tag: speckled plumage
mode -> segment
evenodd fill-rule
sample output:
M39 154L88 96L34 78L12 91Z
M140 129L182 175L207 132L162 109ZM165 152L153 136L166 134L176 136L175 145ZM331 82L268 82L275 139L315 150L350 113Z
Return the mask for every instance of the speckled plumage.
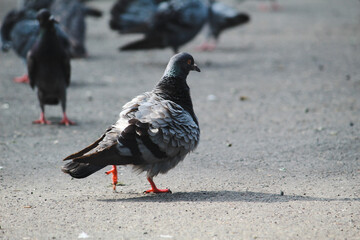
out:
M193 109L189 88L186 82L186 78L190 70L200 71L194 62L192 56L186 53L180 53L171 59L162 78L151 92L146 92L132 99L131 101L124 105L117 122L108 129L102 137L93 144L83 150L68 157L64 160L72 160L63 167L63 171L76 178L80 178L85 177L102 168L108 165L119 165L132 164L136 170L147 172L147 176L151 178L160 173L165 173L169 170L177 165L186 155L197 147L200 136L200 131L197 119ZM174 72L182 73L175 76L168 73L174 68L180 69Z

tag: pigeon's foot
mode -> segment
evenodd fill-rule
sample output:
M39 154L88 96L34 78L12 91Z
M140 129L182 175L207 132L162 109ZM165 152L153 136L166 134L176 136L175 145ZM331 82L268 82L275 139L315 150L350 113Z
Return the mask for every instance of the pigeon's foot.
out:
M106 172L105 172L108 176L111 172L113 174L112 178L113 184L112 182L113 187L113 190L116 191L116 186L118 182L117 172L117 168L116 165L113 165L111 170L110 170Z
M32 122L33 124L37 124L50 125L51 123L51 122L45 119L45 116L43 112L42 112L39 119Z
M69 120L65 112L63 114L63 118L59 124L68 126L71 125L75 125L76 123L72 121Z
M152 188L144 192L145 193L172 193L170 189L158 189L152 179L153 178L149 178L149 176L147 179L149 182Z
M271 4L270 2L270 5L263 3L258 6L259 10L265 12L273 11L277 11L281 10L281 6L276 2L272 2Z
M199 51L212 51L216 48L216 44L205 42L203 43L197 47L195 48Z
M24 74L23 76L17 77L16 77L12 80L17 83L27 83L31 82L29 80L28 74Z

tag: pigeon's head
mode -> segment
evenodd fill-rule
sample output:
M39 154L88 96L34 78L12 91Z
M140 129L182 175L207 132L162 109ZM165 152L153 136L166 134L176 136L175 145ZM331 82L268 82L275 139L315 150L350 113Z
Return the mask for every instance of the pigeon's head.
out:
M58 23L53 16L54 15L51 15L50 11L46 9L43 9L39 10L36 17L39 22L41 28L42 27L46 27L44 28L51 26L55 23Z
M164 76L177 77L184 77L186 78L190 71L195 71L200 72L200 70L196 64L195 63L193 58L190 54L183 52L178 54L177 54L172 57L169 62L164 73Z

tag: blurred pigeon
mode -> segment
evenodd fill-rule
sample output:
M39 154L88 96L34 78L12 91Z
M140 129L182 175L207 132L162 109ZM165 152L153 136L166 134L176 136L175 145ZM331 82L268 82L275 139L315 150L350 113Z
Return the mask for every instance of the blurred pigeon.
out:
M221 32L227 29L247 23L250 21L250 16L245 13L240 13L235 9L223 3L212 0L209 3L209 12L208 17L209 31L207 36L207 40L201 45L198 48L201 50L211 50L215 49Z
M108 165L123 165L132 164L138 171L147 171L147 178L151 185L151 189L145 192L157 193L170 192L170 189L158 189L152 179L160 173L165 173L177 165L191 151L195 149L199 141L200 131L197 118L194 113L189 88L186 81L187 75L193 70L200 72L192 56L186 53L179 53L170 59L163 76L152 91L139 95L123 106L123 110L120 114L117 122L107 130L104 135L92 144L79 152L71 155L63 160L73 160L62 167L62 171L69 174L75 178L84 178ZM116 182L112 182L115 190Z
M96 9L91 8L86 6L78 0L55 0L51 6L51 11L55 17L60 23L61 26L68 35L70 39L71 45L71 56L77 58L87 57L87 51L85 45L86 24L85 19L86 16L93 16L98 17L102 16L102 12Z
M40 28L39 23L36 19L36 12L32 10L20 9L22 10L11 10L5 17L2 24L1 29L2 50L5 52L12 48L18 56L22 58L26 65L26 58L28 52L34 44L39 34ZM55 26L56 32L60 38L63 45L68 51L70 47L70 43L67 36L60 28L57 23ZM23 76L14 78L14 82L21 82L28 83L29 79L27 74L23 75Z
M166 0L118 0L111 9L111 18L109 22L109 25L112 30L115 30L122 34L127 33L146 33L150 28L151 22L157 10L159 3Z
M50 122L45 119L44 110L44 104L55 105L61 102L63 113L63 118L60 124L70 125L75 124L67 118L66 111L66 89L70 83L70 73L71 75L70 59L68 53L61 42L61 40L57 34L54 24L55 24L55 20L48 10L43 9L38 12L37 18L40 26L40 34L32 48L28 53L27 60L28 71L31 88L37 87L38 97L40 103L41 111L40 119L33 122L35 124L50 124Z
M120 50L138 50L171 47L175 53L178 52L179 47L193 39L198 33L206 22L208 13L207 6L200 0L172 0L160 3L152 20L149 24L149 29L146 33L143 39L128 44L120 48Z
M45 8L49 9L54 1L55 0L23 0L23 4L22 4L25 9L29 10L33 10L37 12L38 11L41 9Z

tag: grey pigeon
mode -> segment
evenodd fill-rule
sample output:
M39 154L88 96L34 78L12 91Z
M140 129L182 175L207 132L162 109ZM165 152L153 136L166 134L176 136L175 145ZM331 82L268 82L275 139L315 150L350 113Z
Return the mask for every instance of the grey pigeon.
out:
M79 152L71 155L63 160L73 160L62 167L62 171L76 178L84 178L108 165L133 165L135 169L147 172L147 178L151 185L151 189L145 192L157 193L170 192L170 189L158 189L152 179L160 173L166 173L184 159L186 155L197 147L200 134L199 124L194 112L189 88L186 81L187 76L191 70L200 71L191 55L187 53L179 53L171 58L162 77L153 90L140 95L125 104L117 122L113 125L95 142ZM113 182L115 191L116 182Z
M44 105L57 105L60 101L63 112L63 118L60 124L70 125L75 124L67 118L66 111L66 89L70 83L70 77L71 71L70 62L70 58L59 37L56 32L55 25L55 20L48 10L44 9L39 11L37 17L40 27L40 34L32 48L28 53L27 60L28 72L30 81L30 85L32 88L37 87L38 98L40 103L41 111L40 119L32 122L36 124L50 124L50 122L45 119L44 109Z
M179 47L192 40L199 32L201 30L207 19L208 12L206 4L200 0L172 0L160 3L150 23L149 28L143 39L130 43L120 48L120 50L136 50L151 49L171 47L175 53L179 51Z
M111 18L109 22L109 25L112 30L115 30L122 34L131 33L146 33L150 28L152 19L153 19L158 7L159 3L166 0L119 0L111 7Z
M248 23L250 21L250 17L247 13L243 13L239 12L234 8L223 3L211 0L209 3L209 11L208 18L209 30L206 41L198 48L201 50L212 50L216 47L220 34L225 30Z
M5 52L12 48L20 58L22 58L25 64L28 51L32 48L39 34L40 30L39 22L36 19L37 12L30 10L22 9L20 10L11 10L5 17L2 24L1 29L2 50ZM63 32L57 23L55 26L56 32L60 39L65 49L68 51L70 50L70 43L68 37L64 31ZM15 82L29 82L28 76L27 74L23 75L14 79Z
M23 4L22 4L25 9L30 10L30 9L36 11L36 12L40 10L40 9L47 8L47 9L50 8L50 7L54 1L55 0L23 0Z
M102 16L102 12L96 9L88 7L84 4L78 0L55 0L51 6L51 11L55 17L59 22L64 31L66 32L70 39L71 45L71 53L72 57L77 58L87 57L87 50L85 44L86 27L85 16L93 16L98 17Z

